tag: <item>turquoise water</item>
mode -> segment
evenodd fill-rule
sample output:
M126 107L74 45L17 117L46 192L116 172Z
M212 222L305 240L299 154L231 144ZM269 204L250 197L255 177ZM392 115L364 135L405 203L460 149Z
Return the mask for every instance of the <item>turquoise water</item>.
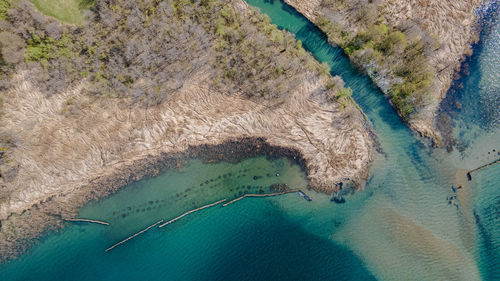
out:
M341 75L354 92L353 97L369 117L378 135L384 154L376 154L370 179L364 191L348 196L345 205L331 203L328 196L310 191L313 202L307 202L295 194L269 198L246 198L230 206L209 208L161 229L154 229L104 254L104 249L160 219L170 219L192 208L224 198L234 198L245 192L267 192L271 183L286 183L294 187L305 187L306 180L299 167L285 159L252 158L237 164L204 164L195 159L180 170L167 172L158 177L132 184L107 199L89 204L80 210L80 216L108 220L112 226L72 224L57 233L50 234L23 256L0 266L2 280L255 280L494 280L500 276L500 211L500 191L497 187L500 179L500 166L494 166L474 174L471 182L467 183L462 172L499 158L495 154L500 148L500 114L498 106L500 82L499 59L500 29L496 21L499 13L491 11L491 30L484 34L470 65L470 75L463 79L463 88L457 91L463 108L454 112L454 134L460 138L461 150L450 153L430 148L407 129L370 80L353 69L340 50L327 44L325 36L304 18L280 1L248 0L249 4L258 7L280 27L291 31L318 60L330 64L333 74ZM458 191L457 206L448 203L447 197L453 195L450 186L464 181L464 188Z
M281 204L292 204L297 208L309 210L311 204L295 193L271 198L247 198L226 207L219 206L207 209L160 229L155 228L107 253L103 251L115 243L161 219L171 219L190 209L225 198L232 199L246 193L270 192L268 187L274 183L285 183L292 187L303 187L308 183L299 166L286 159L268 159L261 157L248 159L238 164L221 163L215 164L204 164L198 160L193 160L178 171L169 171L157 177L135 183L104 200L88 204L79 212L82 217L99 218L110 223L110 226L78 223L65 228L60 233L48 235L35 247L16 261L5 264L0 269L1 280L234 280L327 280L334 271L343 280L355 280L359 275L367 280L374 279L355 255L347 248L310 233L303 227L310 219L310 215L297 216L292 222L280 209ZM313 192L309 192L314 199L317 195Z

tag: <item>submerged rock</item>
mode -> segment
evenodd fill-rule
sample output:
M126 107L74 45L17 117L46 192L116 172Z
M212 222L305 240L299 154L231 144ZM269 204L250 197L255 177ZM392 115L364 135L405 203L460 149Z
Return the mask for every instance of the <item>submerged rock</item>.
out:
M288 185L284 183L277 183L279 184L274 184L270 186L270 191L274 193L280 192L284 192L289 190L290 189Z

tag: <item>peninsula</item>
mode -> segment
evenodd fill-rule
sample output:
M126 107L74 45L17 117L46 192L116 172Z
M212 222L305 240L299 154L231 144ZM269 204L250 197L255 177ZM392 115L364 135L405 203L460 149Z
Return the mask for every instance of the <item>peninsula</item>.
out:
M334 183L347 179L360 188L367 178L372 156L373 141L364 116L352 99L341 78L330 76L328 65L321 65L307 53L292 35L270 24L270 20L252 9L243 0L193 1L171 0L162 1L100 0L83 2L93 4L74 22L68 22L57 14L43 14L29 1L1 0L0 11L1 80L0 163L0 260L18 254L26 248L24 241L31 241L47 229L61 226L63 219L74 218L78 208L90 200L106 196L121 187L146 175L155 175L165 169L176 169L186 158L197 157L209 161L237 161L245 157L267 154L288 156L300 162L308 174L311 188L326 192L334 192Z
M480 0L462 0L452 1L430 0L421 1L395 0L381 1L375 0L284 0L311 21L327 34L330 42L343 48L353 63L369 75L377 86L388 96L391 103L398 113L414 131L433 140L434 144L439 146L443 144L441 135L434 124L437 111L440 103L444 98L464 58L472 53L471 43L476 42L478 37L477 18L476 11L484 1Z

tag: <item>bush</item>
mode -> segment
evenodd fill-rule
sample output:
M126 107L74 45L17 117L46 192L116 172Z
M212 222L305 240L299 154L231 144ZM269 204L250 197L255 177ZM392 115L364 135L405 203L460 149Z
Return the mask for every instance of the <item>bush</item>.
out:
M7 20L7 11L10 7L10 4L8 0L0 0L0 19L3 20Z
M0 33L0 42L1 52L2 58L4 63L9 64L15 64L21 62L23 58L25 50L25 44L23 40L17 35L10 32L5 31Z
M376 49L386 55L391 55L395 52L399 54L400 53L406 48L407 42L406 36L405 34L401 32L396 30L388 34L385 38L381 39L381 42L377 44Z
M343 109L344 108L345 108L352 99L351 97L352 95L352 89L348 87L349 88L343 88L339 90L336 94L337 97Z
M63 57L70 58L74 55L71 51L69 46L73 43L70 36L66 34L62 35L61 39L57 40L51 37L46 36L40 37L33 33L30 39L27 40L28 46L27 44L25 57L27 61L41 61L43 65L47 64L48 60L55 59Z
M388 33L388 28L386 25L382 24L380 25L371 25L368 29L367 33L366 33L368 40L374 41L376 42L380 42L384 40Z

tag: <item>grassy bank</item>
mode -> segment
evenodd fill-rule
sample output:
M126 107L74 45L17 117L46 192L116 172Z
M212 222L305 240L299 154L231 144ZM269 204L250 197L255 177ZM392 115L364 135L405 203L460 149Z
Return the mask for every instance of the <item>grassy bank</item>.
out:
M95 0L31 0L38 10L39 10L46 15L53 17L63 22L77 25L82 24L85 20L84 10L90 9L94 4Z

